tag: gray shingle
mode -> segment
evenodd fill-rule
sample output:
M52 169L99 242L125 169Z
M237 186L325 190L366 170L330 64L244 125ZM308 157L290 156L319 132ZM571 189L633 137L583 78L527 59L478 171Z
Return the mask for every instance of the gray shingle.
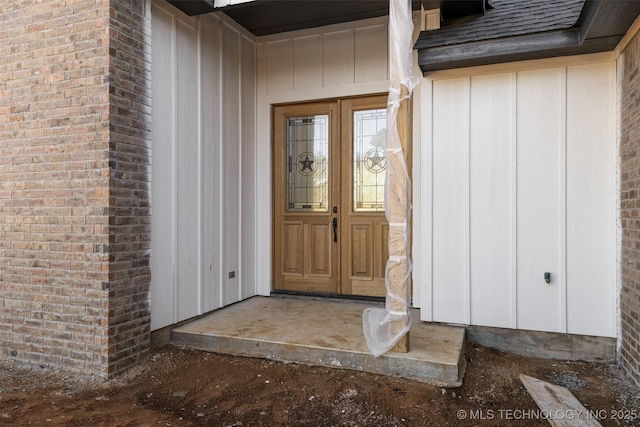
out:
M414 48L421 49L454 45L542 32L566 29L575 25L583 8L585 0L493 0L489 2L494 8L487 10L486 14L455 25L445 26L438 30L421 32Z

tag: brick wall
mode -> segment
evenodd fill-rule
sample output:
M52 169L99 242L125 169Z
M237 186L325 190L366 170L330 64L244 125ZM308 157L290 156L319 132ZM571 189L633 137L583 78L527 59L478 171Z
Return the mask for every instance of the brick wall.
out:
M147 66L138 67L135 60L125 65L123 53L136 54L146 49L143 41L132 40L136 31L148 35L148 17L136 2L97 0L8 0L0 3L0 356L107 376L133 364L148 349L148 256L146 247L148 239L147 149L148 103ZM121 17L134 10L129 22Z
M110 189L109 214L110 267L109 272L109 371L118 372L135 364L148 355L150 343L150 317L149 304L150 270L150 177L151 67L150 56L151 32L150 13L143 0L111 0L111 35L109 47L110 97L110 136L109 143Z
M619 363L636 382L640 385L640 102L640 35L636 35L624 50L620 59L618 72L620 105L620 162L621 166L620 185L620 219L622 243L620 264L621 280L620 305L621 321Z

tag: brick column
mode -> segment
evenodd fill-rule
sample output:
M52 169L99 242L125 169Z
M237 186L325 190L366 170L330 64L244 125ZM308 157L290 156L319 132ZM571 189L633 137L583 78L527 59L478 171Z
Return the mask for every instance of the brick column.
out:
M108 141L109 134L108 73L109 8L100 1L65 2L58 0L37 1L3 1L0 6L0 355L30 362L61 366L69 369L105 374L107 361L108 257L108 216L109 192Z
M620 309L621 315L620 348L618 359L621 366L640 385L640 36L636 35L626 47L618 64L622 65L618 71L619 80L620 118L620 160L621 164L620 189L621 224L622 242L620 266L621 278Z
M147 354L149 345L149 139L150 105L149 60L150 19L142 0L53 0L29 1L7 0L0 3L0 356L105 376L127 369Z
M110 123L109 146L110 189L109 208L109 309L108 316L109 332L109 372L119 372L137 363L148 355L150 343L150 319L149 302L150 272L150 234L151 116L151 30L150 13L143 0L111 0L109 52L109 71L110 75L109 98Z

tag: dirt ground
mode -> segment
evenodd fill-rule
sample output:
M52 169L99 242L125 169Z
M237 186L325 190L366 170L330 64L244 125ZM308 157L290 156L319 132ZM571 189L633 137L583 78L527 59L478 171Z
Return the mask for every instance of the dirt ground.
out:
M519 380L520 373L567 387L606 426L640 426L640 389L627 380L617 366L591 363L558 361L518 356L471 344L467 346L467 371L462 388L446 389L417 382L345 370L280 363L266 360L225 356L167 346L153 352L148 363L108 382L94 378L61 372L42 367L19 365L10 361L0 362L0 425L75 426L315 426L383 426L550 425L544 416L570 416L570 414L547 414L540 411Z

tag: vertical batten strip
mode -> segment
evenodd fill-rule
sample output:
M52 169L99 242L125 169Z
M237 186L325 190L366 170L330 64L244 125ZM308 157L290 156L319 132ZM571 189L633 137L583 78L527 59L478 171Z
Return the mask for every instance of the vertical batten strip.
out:
M218 33L217 42L218 40L218 83L219 87L218 106L220 114L220 124L218 127L218 141L219 145L218 150L218 182L223 183L223 149L222 147L224 139L223 130L223 121L222 116L224 109L223 101L224 97L222 92L224 79L223 72L224 65L223 46L224 42L223 37L223 22L219 22L217 29ZM218 299L220 306L224 306L224 290L225 276L222 262L224 248L223 244L224 240L224 217L223 213L224 199L223 185L220 185L218 195L219 202L218 205L218 223L219 227L218 234L220 238L218 258L219 266L218 272L219 278L218 283L222 284L218 288Z
M427 293L429 299L428 304L424 304L428 307L428 320L433 322L433 316L434 310L433 303L434 297L433 293L434 287L434 262L433 255L434 251L433 238L433 201L434 193L433 189L434 179L434 157L433 152L434 136L433 131L434 127L433 89L433 81L431 80L428 85L423 85L427 87L427 95L425 98L429 100L429 108L427 116L429 121L428 126L429 131L427 134L429 138L426 145L429 150L425 153L427 157L428 172L426 175L428 181L425 186L429 190L428 201L425 211L429 217L425 221L428 225L429 233L426 248L429 262L426 274L428 281L429 289Z
M352 74L351 79L351 84L355 84L356 82L356 33L355 29L350 29L352 44L352 58L353 58L351 74Z
M465 308L464 321L467 325L471 323L471 229L471 172L471 148L471 128L470 124L471 118L471 77L467 77L466 81L464 98L466 115L464 123L466 127L464 134L466 138L465 144L466 152L465 164L463 169L465 174L464 181L466 186L464 199L466 203L464 223L466 227L465 234L466 238L464 252L466 257L464 266L465 270Z
M517 238L517 229L518 225L517 208L518 196L517 192L518 182L518 167L517 163L518 149L517 125L518 113L517 105L518 89L518 76L517 72L513 72L511 82L512 87L511 94L511 154L511 162L510 166L511 172L511 268L511 284L510 288L511 294L511 304L510 311L511 315L510 326L515 329L518 327L517 321L518 317L517 308L518 289Z
M241 301L242 291L242 207L242 195L243 191L242 182L242 151L244 140L243 136L242 99L243 76L242 73L242 36L237 32L238 46L237 64L238 66L238 87L237 91L238 95L237 114L238 135L237 136L236 145L238 152L236 171L237 205L238 224L237 229L237 240L238 244L236 250L236 294L233 302Z
M560 136L559 153L559 182L560 186L559 193L559 216L560 220L559 235L560 240L559 244L560 294L560 332L566 333L568 321L567 298L567 224L567 144L568 138L567 113L567 92L568 88L567 81L568 75L566 66L562 68L560 83L560 99L562 115L559 132Z
M171 232L172 236L171 240L173 284L173 308L172 323L176 323L178 318L178 272L177 259L178 255L177 246L178 210L177 195L178 187L177 177L178 173L177 144L178 137L177 114L177 83L178 75L177 52L177 18L172 14L172 33L171 37L172 43L172 62L172 86L171 90L172 94L172 121L173 125L172 130L172 172L172 190L171 194L172 216Z
M421 216L421 231L419 243L420 249L419 257L415 255L415 259L426 261L416 263L417 271L414 272L414 286L422 286L420 312L420 319L424 321L433 321L433 138L433 81L423 78L419 87L422 101L421 115L422 127L420 149L419 163L413 171L419 171L422 184L421 206L419 212Z
M414 90L412 104L412 118L413 126L411 137L413 143L411 144L412 154L412 164L408 165L412 173L412 189L411 196L413 203L413 211L411 219L412 229L410 252L414 260L422 260L421 244L418 242L417 238L422 235L422 191L423 193L421 160L422 154L422 143L414 143L419 140L422 133L421 108L416 108L416 105L421 106L423 90ZM421 278L423 274L422 266L423 262L416 262L413 266L411 285L411 297L414 308L420 308L422 303L422 286L416 286L415 283L423 284L424 280L417 281L416 278ZM423 78L420 78L421 85L426 82ZM418 271L416 273L416 267L418 267Z
M324 56L325 49L325 35L323 32L320 36L321 55L320 60L320 87L323 88L325 87L325 81L326 75L325 68L326 70L325 55Z
M202 94L203 90L202 68L203 64L202 55L203 55L202 42L202 19L197 17L196 25L197 53L197 107L198 111L197 142L198 161L197 188L198 199L197 200L197 221L198 239L197 246L198 250L196 263L197 267L197 310L198 315L202 314L204 309L203 304L203 285L202 266L203 244L203 201L203 148L203 129L202 131L203 122L202 118L203 110Z
M243 149L245 142L243 128L244 123L242 107L244 80L244 76L242 72L243 66L243 45L242 36L238 33L238 77L238 103L237 107L238 127L237 143L238 151L237 167L238 207L238 236L237 259L236 285L237 292L236 301L242 300L243 289L243 266L242 245L243 227L242 208L243 192L244 186L242 162L243 156Z
M429 267L428 276L430 288L428 293L429 297L429 301L428 306L430 311L429 316L430 321L434 321L434 290L435 286L434 279L435 279L434 272L434 202L434 142L435 138L434 131L434 82L432 79L428 86L428 96L430 109L428 113L430 130L428 134L430 138L428 142L428 160L429 172L427 176L429 179L428 186L430 194L429 197L429 203L427 211L429 216L429 237L427 249L430 262Z

